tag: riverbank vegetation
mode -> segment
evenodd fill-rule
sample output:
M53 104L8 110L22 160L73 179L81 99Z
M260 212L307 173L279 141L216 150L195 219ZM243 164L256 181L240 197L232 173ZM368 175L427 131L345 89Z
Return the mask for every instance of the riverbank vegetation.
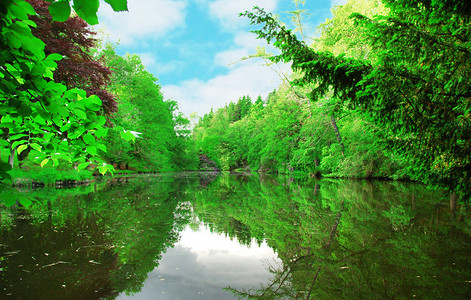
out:
M406 179L422 182L430 186L443 187L466 201L471 197L471 113L469 64L471 52L469 28L471 11L466 1L436 3L428 1L349 0L346 5L334 7L332 18L319 26L319 37L304 36L301 9L293 12L295 28L291 30L260 7L242 15L252 21L256 34L279 49L276 55L259 50L256 55L269 63L291 63L292 75L283 74L285 81L265 98L252 99L243 95L238 99L220 99L228 105L201 116L192 130L188 119L178 111L178 99L166 99L156 77L146 70L138 55L118 55L113 46L98 40L88 24L97 24L97 5L88 0L74 0L74 14L66 1L10 0L0 3L1 34L0 73L0 180L6 183L26 172L32 172L38 168L84 171L79 177L92 174L89 170L104 174L118 170L125 172L155 172L203 169L208 170L245 170L291 174L298 173L335 177ZM115 11L127 10L126 1L108 0Z
M1 85L1 121L0 178L14 182L19 178L36 180L38 176L30 176L47 173L42 183L48 183L51 176L60 181L65 173L72 179L83 179L92 176L88 169L104 174L115 171L139 171L143 172L176 171L195 167L197 155L192 156L187 119L177 112L178 106L176 101L164 99L157 79L147 71L137 55L118 56L111 45L103 45L89 25L95 23L93 9L79 10L81 2L87 7L88 1L74 1L75 13L70 14L69 4L64 2L51 3L41 0L15 1L2 2L1 17L2 22ZM126 8L113 3L122 1L109 1L114 9L121 10ZM37 172L37 168L46 168L46 171ZM80 175L70 175L78 171Z
M439 3L424 1L351 1L334 9L333 18L320 26L320 37L309 44L303 41L302 26L291 30L279 22L276 17L260 8L242 14L251 20L257 35L278 48L279 54L263 55L272 63L289 62L294 72L291 80L269 96L263 105L253 106L249 114L240 120L234 120L230 105L206 115L195 129L198 148L211 154L223 169L246 168L260 170L274 170L285 173L298 171L327 176L358 177L404 178L420 181L431 186L441 186L464 199L469 199L471 191L470 163L471 115L469 71L470 51L469 36L470 12L469 5L463 1Z

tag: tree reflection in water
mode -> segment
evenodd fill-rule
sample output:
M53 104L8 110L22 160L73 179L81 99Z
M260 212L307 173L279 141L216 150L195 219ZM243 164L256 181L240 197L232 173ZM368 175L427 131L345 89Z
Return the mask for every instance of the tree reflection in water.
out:
M269 245L277 252L283 263L280 267L272 266L273 279L261 288L246 290L229 288L237 297L271 299L275 298L286 299L371 299L417 297L426 298L464 299L471 295L469 280L471 277L469 219L465 218L466 210L461 208L461 214L452 215L446 202L441 202L439 193L411 183L326 180L315 182L293 182L284 184L279 180L264 180L260 183L254 180L241 185L239 180L228 178L225 183L219 182L220 187L213 189L215 195L204 195L194 205L198 214L217 231L231 232L241 240L255 238L259 240L267 239ZM235 223L244 230L235 230L230 226Z
M396 182L293 179L280 177L223 175L218 177L181 174L162 176L140 177L121 183L99 187L97 191L92 187L70 190L44 190L33 192L39 202L29 208L3 208L1 222L0 268L1 298L78 298L114 298L121 293L139 293L149 273L157 268L164 253L179 240L179 232L188 225L196 227L202 222L213 232L235 238L243 245L266 242L278 255L282 264L268 267L273 276L269 282L254 282L252 289L227 288L235 297L271 299L372 299L393 298L464 299L471 295L470 236L470 222L465 208L453 205L454 213L450 213L449 205L441 201L440 192L426 190L420 185Z

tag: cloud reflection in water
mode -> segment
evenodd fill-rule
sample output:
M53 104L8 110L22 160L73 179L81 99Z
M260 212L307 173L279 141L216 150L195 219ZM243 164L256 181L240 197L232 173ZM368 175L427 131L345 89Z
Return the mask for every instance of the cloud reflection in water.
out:
M209 228L201 226L198 231L194 231L188 227L180 233L181 238L174 248L169 248L162 258L158 267L149 274L140 293L128 296L122 294L116 299L170 299L174 300L183 299L234 299L233 294L222 289L228 286L239 289L257 288L266 283L272 276L267 270L269 264L278 265L280 261L275 253L264 242L260 246L253 241L250 247L240 245L238 241L217 233L211 233Z

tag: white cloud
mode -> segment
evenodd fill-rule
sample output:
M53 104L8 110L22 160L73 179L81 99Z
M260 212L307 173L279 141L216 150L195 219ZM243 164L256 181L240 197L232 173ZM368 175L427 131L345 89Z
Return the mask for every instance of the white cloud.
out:
M240 62L242 59L254 54L255 54L257 47L264 47L269 52L277 51L273 47L268 45L265 40L257 39L255 34L249 32L241 31L235 34L233 45L232 49L231 49L217 53L215 57L215 63L219 65L230 67L234 67L234 63Z
M178 85L171 85L163 86L163 92L165 97L178 101L181 111L188 117L191 113L196 112L201 116L209 112L211 108L217 109L232 101L236 101L241 97L248 94L254 101L260 95L264 98L280 84L281 80L277 73L268 67L262 65L260 60L253 60L240 65L230 71L225 75L218 76L208 81L203 81L196 79L185 81Z
M138 54L140 57L143 64L145 65L147 69L155 65L156 63L156 59L153 53L149 52L146 52L142 53L138 53Z
M177 28L185 25L185 9L187 5L186 0L132 0L128 2L129 12L114 12L109 5L105 4L100 5L99 13L100 27L103 26L108 33L116 40L120 40L120 44L129 45L138 41L147 41L156 39Z
M275 11L277 4L277 0L217 0L209 3L209 8L211 16L215 17L221 24L224 29L228 30L232 30L241 26L247 25L250 22L245 18L239 17L239 13L242 13L248 10L252 10L253 7L256 6L263 8L267 11Z
M333 6L344 5L349 1L347 0L331 0L331 4L332 8Z
M216 53L215 59L215 63L219 65L226 66L231 67L229 66L234 66L234 64L238 62L243 58L248 56L250 52L246 49L242 48L241 49L237 49L224 51L217 54Z
M142 62L148 71L154 72L155 71L154 75L157 75L157 78L160 74L169 73L184 67L185 62L177 60L162 61L156 58L156 53L152 52L140 52L142 53L137 53L140 57Z

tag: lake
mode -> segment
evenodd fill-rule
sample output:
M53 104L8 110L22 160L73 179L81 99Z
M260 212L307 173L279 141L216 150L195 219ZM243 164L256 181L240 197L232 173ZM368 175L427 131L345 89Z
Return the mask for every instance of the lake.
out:
M180 173L124 177L69 189L22 189L26 196L36 199L31 207L0 207L0 299L231 299L244 298L283 299L469 299L471 295L471 225L468 208L459 206L450 208L449 196L440 191L429 190L418 184L403 182L298 178L280 176L202 173Z

